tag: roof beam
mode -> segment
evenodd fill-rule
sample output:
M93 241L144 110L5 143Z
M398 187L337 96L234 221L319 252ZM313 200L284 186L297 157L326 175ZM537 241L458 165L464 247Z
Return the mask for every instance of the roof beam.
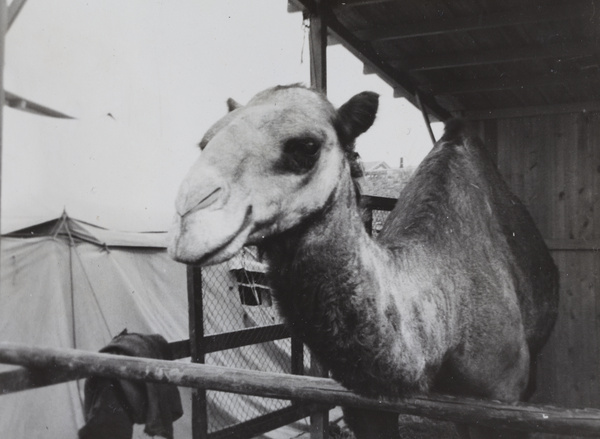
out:
M502 119L528 117L551 114L558 114L588 112L600 112L600 101L588 101L582 102L566 103L525 107L503 108L472 110L468 110L460 112L460 116L466 119L471 120Z
M532 24L543 22L559 21L580 18L583 12L582 7L588 7L581 3L575 3L568 5L555 5L537 9L515 11L513 10L505 12L456 18L428 19L416 22L412 21L390 27L378 26L353 32L360 40L369 41L377 41L394 40L469 31L502 27Z
M359 6L363 6L383 3L395 1L396 0L334 0L330 3L333 8L348 7Z
M410 101L413 105L417 106L416 94L418 90L410 77L387 64L382 62L380 57L371 46L370 44L360 41L339 22L333 14L328 14L327 24L331 35L364 64L366 68L375 73L393 88L395 96L400 96L405 98ZM437 120L444 121L451 117L451 113L438 104L436 100L429 94L421 94L421 102L424 108ZM316 6L313 0L289 0L295 6L308 11L312 14L316 14Z
M587 73L575 73L571 74L565 74L547 75L517 78L494 78L435 84L424 85L419 87L437 96L454 95L486 92L549 86L566 86L575 85L583 83L596 83L600 82L600 76L593 76Z
M330 18L329 25L329 29L344 46L367 66L367 68L376 73L393 88L395 93L398 93L410 101L413 105L418 106L416 95L418 90L410 77L404 73L398 71L388 64L381 62L381 59L371 47L358 40L344 27L336 20ZM443 121L450 118L450 113L438 104L433 97L427 94L424 94L420 96L422 106L428 110L436 119Z
M549 45L540 45L514 48L509 47L492 50L479 50L439 54L423 57L408 58L401 60L393 61L392 65L401 64L404 69L412 71L438 70L444 69L522 61L529 61L533 59L554 58L576 58L590 56L595 56L595 49L589 45L578 43L558 43Z

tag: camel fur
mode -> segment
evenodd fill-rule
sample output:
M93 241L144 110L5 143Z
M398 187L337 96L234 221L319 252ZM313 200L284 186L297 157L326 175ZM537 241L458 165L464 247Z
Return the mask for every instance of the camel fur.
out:
M182 184L176 203L177 214L170 251L175 258L186 263L212 264L228 259L246 244L258 244L270 262L269 277L279 309L291 331L301 338L340 383L361 395L399 397L422 392L441 392L507 401L527 400L535 388L535 361L555 322L558 298L558 273L543 239L522 203L510 191L481 143L466 136L462 123L453 120L405 187L376 240L370 237L363 224L356 188L354 140L373 124L379 102L376 93L361 92L337 110L318 92L296 85L274 87L258 94L246 106L230 105L231 112L210 128L201 143L202 153ZM347 419L357 438L391 438L398 435L397 415L346 409ZM517 434L460 426L463 437L513 437Z

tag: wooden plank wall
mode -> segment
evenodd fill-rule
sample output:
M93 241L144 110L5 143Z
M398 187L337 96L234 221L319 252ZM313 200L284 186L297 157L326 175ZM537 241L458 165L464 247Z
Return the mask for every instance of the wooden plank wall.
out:
M600 254L598 250L600 239L600 112L560 114L477 122L475 126L495 156L500 170L509 185L527 206L551 248L553 257L560 270L561 286L559 318L551 339L544 350L538 372L538 389L534 398L535 402L555 404L566 407L600 407Z

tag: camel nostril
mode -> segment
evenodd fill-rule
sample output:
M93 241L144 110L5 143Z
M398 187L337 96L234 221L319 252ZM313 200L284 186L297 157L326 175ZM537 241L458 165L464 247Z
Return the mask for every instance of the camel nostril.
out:
M177 211L180 216L183 217L188 214L193 212L205 209L213 205L218 201L223 198L223 187L216 187L205 195L196 196L188 194L179 196L177 204Z
M219 187L215 189L205 197L198 202L193 208L193 210L200 210L208 207L213 204L219 199L222 192L222 189L223 188Z

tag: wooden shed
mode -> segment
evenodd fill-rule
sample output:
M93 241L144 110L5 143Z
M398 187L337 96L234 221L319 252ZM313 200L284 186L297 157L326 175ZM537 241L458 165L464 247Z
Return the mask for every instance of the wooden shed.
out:
M317 76L326 77L325 44L342 44L364 63L364 73L376 73L393 88L396 96L408 99L436 121L458 116L468 120L496 158L499 169L513 191L523 200L536 221L561 272L560 315L552 337L545 349L539 367L539 382L534 401L569 407L600 407L600 224L600 53L598 43L600 31L600 3L594 0L579 1L505 0L293 0L289 10L301 10L311 18L313 36L322 36L323 46L315 51Z

